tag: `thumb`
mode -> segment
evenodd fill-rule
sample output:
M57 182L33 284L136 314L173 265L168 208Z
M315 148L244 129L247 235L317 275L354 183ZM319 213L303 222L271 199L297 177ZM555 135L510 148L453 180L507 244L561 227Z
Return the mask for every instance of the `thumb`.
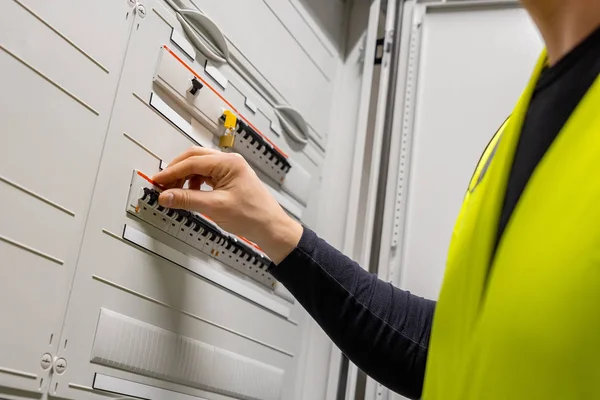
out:
M185 189L177 189L170 189L162 192L159 197L159 204L164 207L178 209L201 212L207 208L211 202L213 193L209 191L205 191Z

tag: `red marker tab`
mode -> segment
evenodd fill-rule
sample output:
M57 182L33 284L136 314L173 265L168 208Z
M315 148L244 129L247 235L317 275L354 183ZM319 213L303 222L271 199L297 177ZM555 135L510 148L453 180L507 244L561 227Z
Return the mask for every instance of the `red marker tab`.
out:
M264 253L260 247L254 243L243 237L239 236L239 238L251 246L257 249L263 253Z
M140 171L137 171L137 174L141 177L147 181L151 184L157 187L162 190L166 190L166 188L162 185L161 185L154 181L149 177Z

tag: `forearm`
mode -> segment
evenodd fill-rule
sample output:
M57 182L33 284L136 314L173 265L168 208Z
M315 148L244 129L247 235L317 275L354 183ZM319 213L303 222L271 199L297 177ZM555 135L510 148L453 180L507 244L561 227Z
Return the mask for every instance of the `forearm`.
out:
M270 272L283 283L347 356L365 372L389 388L411 398L419 398L422 389L429 338L435 303L396 288L364 270L357 264L317 237L312 231L305 229L298 246L276 267Z

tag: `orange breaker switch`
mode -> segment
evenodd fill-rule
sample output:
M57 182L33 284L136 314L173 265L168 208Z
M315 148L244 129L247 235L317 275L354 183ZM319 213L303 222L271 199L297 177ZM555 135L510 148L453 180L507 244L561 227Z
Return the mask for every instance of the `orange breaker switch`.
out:
M230 148L233 146L235 138L235 131L237 124L237 117L233 112L229 110L225 110L221 118L222 119L225 130L224 134L220 138L219 142L219 146L223 148Z

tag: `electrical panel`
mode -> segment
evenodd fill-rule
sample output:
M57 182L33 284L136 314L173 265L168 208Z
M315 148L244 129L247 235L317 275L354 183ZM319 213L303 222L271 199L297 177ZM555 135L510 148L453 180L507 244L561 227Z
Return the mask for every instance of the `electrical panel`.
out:
M191 114L216 136L215 144L222 148L232 148L241 153L255 166L278 183L282 183L290 169L287 155L267 137L227 99L225 93L221 94L217 85L207 80L216 75L214 71L212 75L202 76L165 45L159 57L159 63L155 80L156 84L168 94L167 99L177 102L182 106L188 109ZM233 125L226 127L226 122ZM230 137L230 142L223 140Z
M228 399L275 400L299 399L306 381L321 379L329 361L329 353L307 355L316 336L312 322L288 291L267 272L272 260L253 243L224 230L203 214L161 207L156 200L162 189L148 178L167 166L169 161L193 145L242 154L281 206L293 217L317 231L329 124L337 78L344 68L343 56L299 4L269 0L255 4L245 17L265 46L256 47L229 22L232 10L248 10L246 1L229 0L216 7L212 2L158 0L75 3L68 1L10 0L0 5L0 71L3 144L0 148L0 195L11 212L0 215L0 252L2 256L0 310L7 327L0 336L0 397L58 397L66 399L98 399L119 397L218 400ZM331 21L342 39L344 4ZM321 333L318 340L329 343Z
M139 171L134 171L130 189L127 207L128 212L185 243L191 247L208 255L270 289L282 286L266 271L271 267L272 261L255 244L242 237L224 231L207 217L198 213L162 207L158 203L158 198L162 189L143 173ZM281 295L286 298L293 303L293 298L289 295Z

